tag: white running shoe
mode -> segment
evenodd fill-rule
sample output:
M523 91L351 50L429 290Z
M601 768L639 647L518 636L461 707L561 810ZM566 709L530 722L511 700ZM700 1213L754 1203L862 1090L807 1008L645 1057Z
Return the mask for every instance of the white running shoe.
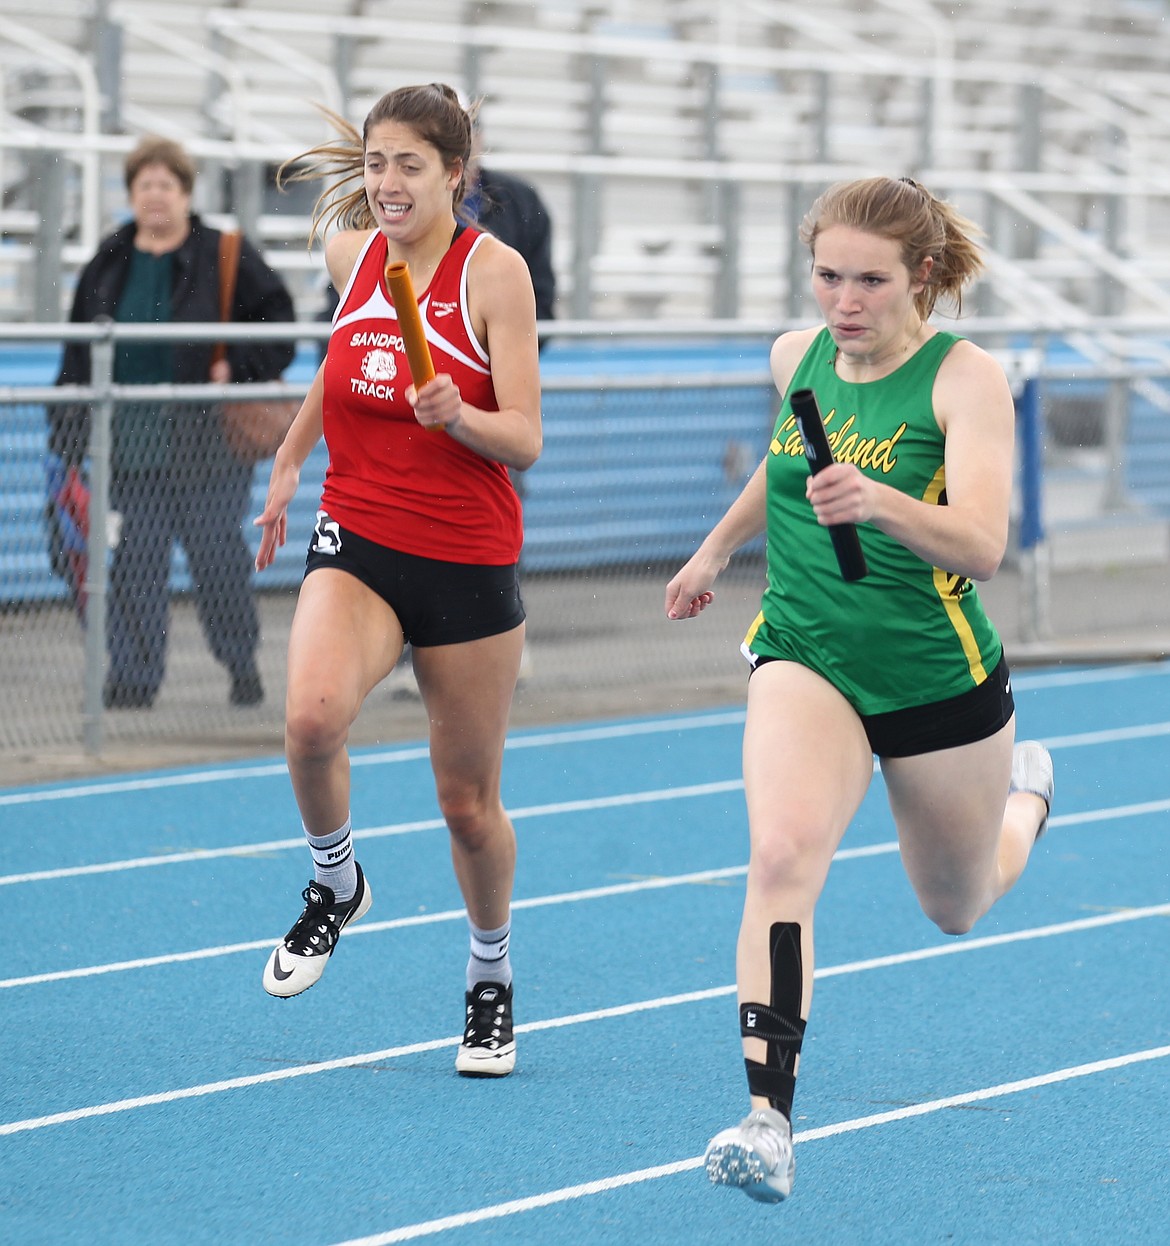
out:
M465 994L466 1012L464 1037L456 1055L456 1071L465 1077L498 1077L510 1074L514 1070L516 1054L512 1014L513 988L495 982L480 982Z
M1036 835L1037 840L1045 833L1048 823L1048 815L1054 795L1054 777L1052 760L1048 751L1039 741L1029 740L1015 744L1009 793L1024 792L1039 796L1046 804L1046 813L1038 828Z
M263 975L263 986L268 993L279 998L289 998L305 991L319 980L343 930L347 925L365 915L371 906L372 896L361 867L357 864L357 889L352 900L338 903L331 888L312 880L302 893L306 907L284 939L272 952Z
M789 1197L796 1168L790 1122L778 1111L769 1108L754 1110L737 1125L719 1133L709 1143L705 1157L705 1168L711 1183L740 1188L752 1198L760 1202L777 1203Z

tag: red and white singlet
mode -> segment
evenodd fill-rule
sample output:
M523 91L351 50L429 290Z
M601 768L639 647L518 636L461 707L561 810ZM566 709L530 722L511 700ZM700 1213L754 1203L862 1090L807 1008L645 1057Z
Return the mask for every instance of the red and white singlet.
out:
M321 505L331 518L365 538L408 554L467 564L504 565L518 562L523 537L521 505L505 466L475 453L444 432L423 430L403 395L411 377L397 318L384 278L388 244L380 231L374 231L364 246L335 312L324 369L323 424L329 459ZM467 307L468 266L484 234L467 227L457 234L418 304L436 372L450 374L465 401L481 409L498 410L487 356L474 334Z

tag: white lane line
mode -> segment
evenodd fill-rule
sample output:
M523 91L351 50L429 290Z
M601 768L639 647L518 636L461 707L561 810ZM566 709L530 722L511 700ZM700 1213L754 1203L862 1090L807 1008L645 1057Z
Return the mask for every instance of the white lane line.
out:
M898 965L913 963L945 956L1108 927L1131 921L1170 916L1170 903L1121 910L1013 932L975 938L965 937L960 941L945 943L918 950L848 963L838 966L814 970L814 980Z
M188 962L240 953L271 949L278 940L273 936L265 939L95 965L0 980L0 990ZM525 910L690 885L707 885L747 875L747 865L708 870L673 876L653 876L630 882L513 900L512 910ZM467 919L464 908L401 917L347 927L344 933L345 938L394 930L448 922L463 922ZM834 860L861 859L898 852L896 842L838 850Z
M277 935L265 939L44 973L0 980L0 990L181 963L239 953L270 949L277 941ZM628 883L513 901L513 909L532 908L715 880L746 874L746 865L679 876L665 876ZM1160 801L1051 817L1050 827L1087 824L1153 813L1170 811L1170 801ZM466 917L463 908L366 923L346 929L345 938L448 921L461 921ZM893 854L900 848L896 840L877 844L838 850L833 859L839 861ZM424 828L424 824L405 824L396 828L378 828L355 832L356 837L403 833L407 830ZM513 811L513 818L561 811L557 807L541 806L529 811ZM298 847L303 841L289 841Z
M674 1162L624 1173L470 1211L408 1225L390 1231L349 1240L336 1246L388 1246L584 1198L702 1168L702 1155ZM799 1145L996 1098L1004 1098L1051 1085L1110 1072L1170 1056L1170 1045L1133 1052L1121 1056L1064 1068L1029 1078L987 1087L894 1110L794 1133L794 1141Z
M5 989L186 962L239 953L271 949L279 939L271 938L157 956L0 980L0 989ZM662 876L574 891L513 900L513 911L532 909L663 889L676 886L701 885L747 874L747 866L736 866L675 876ZM458 908L348 926L342 936L348 940L357 936L441 923L466 921L466 909ZM865 855L874 855L873 850L865 849Z
M290 850L305 843L304 836L293 838L212 849L199 849L97 863L81 866L64 867L0 876L0 887L106 874L130 870L229 858L262 856L269 853ZM427 819L354 832L356 837L368 838L406 834L443 827L443 819Z
M234 768L221 768L89 783L67 787L0 793L0 807L185 787L205 784L287 776L287 766L281 761ZM743 709L697 716L551 731L507 738L505 751L513 751L719 727L738 724L744 721ZM377 753L355 753L350 760L351 767L379 766L428 759L430 750L425 746L409 746Z
M1013 671L1013 683L1017 688L1036 689L1082 686L1170 675L1170 662L1124 664L1113 667L1094 667L1069 671L1059 670L1017 677Z
M202 849L92 864L0 876L0 886L6 886L101 874L136 869L238 857L251 857L273 852L305 849L303 834L293 838L210 849ZM587 798L515 808L508 811L513 821L692 798L743 790L742 778L708 783ZM366 840L446 828L442 817L354 830L354 840Z
M1170 721L1080 733L1069 736L1048 737L1043 743L1051 750L1092 746L1144 739L1170 734Z
M0 1137L204 1096L347 1068L353 1068L460 1044L461 1035L427 1041L189 1087L0 1124ZM1150 917L1170 916L1170 904L1109 914L993 936L817 969L813 979L835 977L1032 940L1100 928ZM539 1032L660 1010L735 995L735 984L640 1001L517 1025L516 1034Z
M241 781L288 775L284 761L229 769L199 771L190 773L98 782L59 788L0 793L0 807L6 807L139 792L162 790L228 781Z
M249 766L189 771L181 774L144 776L46 789L19 790L0 794L0 808L31 804L234 781L287 776L287 769L283 760ZM711 728L743 723L743 709L701 715L551 731L508 737L504 746L507 751ZM1016 690L1042 690L1047 688L1089 685L1170 674L1170 662L1088 669L1080 671L1012 675ZM428 749L420 745L373 753L355 753L350 764L355 767L395 764L427 758Z
M1126 818L1166 812L1170 807L1170 801L1166 800L1148 801L1098 810L1052 816L1049 821L1050 827L1083 825L1089 823L1122 819Z
M200 849L0 876L0 887L99 875L162 866L255 856L304 849L303 835L284 839L206 849ZM708 783L563 801L509 809L513 821L624 807L742 791L742 777ZM1170 810L1170 798L1072 814L1053 815L1048 823L1051 827L1117 819ZM353 834L356 841L446 829L442 818L430 818L396 824L356 829ZM1158 724L1166 733L1170 733L1170 724ZM1070 741L1079 742L1079 737L1069 737Z
M613 1191L628 1186L660 1179L703 1167L703 1156L622 1174L511 1201L469 1212L460 1213L345 1242L338 1246L376 1246L413 1240L477 1224Z

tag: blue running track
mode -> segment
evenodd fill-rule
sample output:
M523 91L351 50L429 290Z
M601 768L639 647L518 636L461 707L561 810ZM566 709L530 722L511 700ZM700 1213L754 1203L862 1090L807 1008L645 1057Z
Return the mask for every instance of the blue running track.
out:
M879 776L835 861L818 916L818 982L797 1094L797 1172L793 1198L774 1208L707 1184L700 1159L709 1135L740 1117L746 1102L732 981L747 850L740 769L741 709L523 731L509 737L504 790L520 839L513 945L519 1058L514 1076L498 1081L459 1079L452 1066L462 1021L466 929L424 747L355 752L353 818L375 905L344 937L322 981L303 997L276 1002L259 985L267 952L297 916L310 865L281 759L0 791L0 1059L0 1243L324 1246L432 1240L451 1246L542 1243L820 1244L1165 1244L1170 1232L1170 764L1170 666L1016 672L1020 733L1045 740L1057 765L1055 816L1021 883L968 937L946 938L920 914L901 869Z

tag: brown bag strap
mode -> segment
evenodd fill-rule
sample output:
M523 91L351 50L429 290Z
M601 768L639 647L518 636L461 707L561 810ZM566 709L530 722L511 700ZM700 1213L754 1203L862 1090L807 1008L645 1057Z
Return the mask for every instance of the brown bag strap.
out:
M242 238L240 231L225 231L220 233L218 278L219 290L219 319L223 322L230 321L234 300ZM216 344L213 351L213 363L226 356L226 344L222 342Z

